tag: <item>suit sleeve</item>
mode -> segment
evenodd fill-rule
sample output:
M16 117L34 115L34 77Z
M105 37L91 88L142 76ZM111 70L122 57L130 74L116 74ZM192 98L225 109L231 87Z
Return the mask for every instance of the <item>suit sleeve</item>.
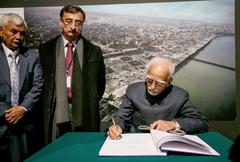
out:
M24 107L29 111L31 111L31 110L40 99L40 97L42 90L43 86L42 69L40 62L39 55L37 55L37 59L36 57L33 67L33 73L32 86L29 91L28 91L24 97L23 101L19 104Z
M122 103L119 107L119 109L114 118L115 118L116 123L121 127L123 131L128 132L131 126L131 123L134 111L134 107L132 103L129 91L129 88L127 88L126 93L123 97Z
M177 118L175 119L179 124L183 130L187 133L192 134L196 133L200 133L208 131L208 123L207 119L203 116L201 112L192 105L189 99L189 96L187 92L184 97L184 101Z

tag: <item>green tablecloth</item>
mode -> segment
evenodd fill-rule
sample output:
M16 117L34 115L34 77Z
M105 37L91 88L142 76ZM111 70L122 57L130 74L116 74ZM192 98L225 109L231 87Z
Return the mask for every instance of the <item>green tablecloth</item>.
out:
M218 152L222 155L220 156L204 156L200 155L180 154L171 154L167 156L158 156L120 157L99 157L98 153L102 145L106 138L102 132L83 132L81 133L68 133L61 137L56 140L29 158L24 161L27 162L86 162L135 162L133 161L140 162L177 162L175 161L184 162L229 162L228 158L229 150L233 142L224 136L217 132L209 132L202 134L197 135L206 142Z

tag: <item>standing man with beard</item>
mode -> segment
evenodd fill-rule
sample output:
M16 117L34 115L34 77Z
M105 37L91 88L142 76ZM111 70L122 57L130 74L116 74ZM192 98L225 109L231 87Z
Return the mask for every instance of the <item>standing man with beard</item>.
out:
M48 41L44 44L40 45L39 49L40 57L43 69L44 85L43 97L44 133L45 144L48 143L67 132L74 131L78 132L91 131L99 131L100 129L99 102L103 95L105 88L105 65L100 47L93 44L91 42L81 35L85 18L85 13L79 6L71 5L65 5L60 12L60 26L62 30L62 34L53 39Z
M113 139L119 139L122 132L139 132L139 125L148 125L151 129L155 129L163 131L182 130L189 134L204 132L208 130L208 124L207 120L190 102L188 93L181 88L171 84L175 67L173 63L168 59L161 58L159 57L155 57L146 65L147 71L145 82L141 82L135 83L131 85L127 88L126 93L123 98L123 101L115 117L115 124L110 127L108 131L108 135Z

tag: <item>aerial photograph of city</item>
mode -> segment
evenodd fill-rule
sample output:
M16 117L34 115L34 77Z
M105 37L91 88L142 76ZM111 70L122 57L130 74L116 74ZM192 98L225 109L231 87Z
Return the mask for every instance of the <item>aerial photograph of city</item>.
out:
M100 104L100 113L102 122L108 122L117 110L127 86L134 82L143 81L146 74L145 65L152 57L159 56L172 59L176 66L173 84L180 86L188 91L193 104L200 109L203 114L207 116L209 120L234 120L236 115L235 84L235 33L234 0L224 0L218 1L203 1L173 2L125 4L93 5L85 5L81 6L86 13L86 20L84 24L82 34L95 44L100 46L102 50L106 67L106 75L107 83L105 92ZM56 7L30 7L24 8L24 15L28 25L26 41L27 46L37 50L39 45L56 36L61 33L59 26L59 12L62 6Z

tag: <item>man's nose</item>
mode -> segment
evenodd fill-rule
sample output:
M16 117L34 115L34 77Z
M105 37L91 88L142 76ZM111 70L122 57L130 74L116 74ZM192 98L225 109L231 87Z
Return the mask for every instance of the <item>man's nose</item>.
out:
M155 81L152 81L154 82L150 85L150 89L155 89L156 83L155 85Z
M15 38L18 39L23 39L24 37L25 36L20 33L22 32L18 32L15 34Z
M71 26L72 31L74 29L75 31L76 27L75 22L72 22L70 28Z

